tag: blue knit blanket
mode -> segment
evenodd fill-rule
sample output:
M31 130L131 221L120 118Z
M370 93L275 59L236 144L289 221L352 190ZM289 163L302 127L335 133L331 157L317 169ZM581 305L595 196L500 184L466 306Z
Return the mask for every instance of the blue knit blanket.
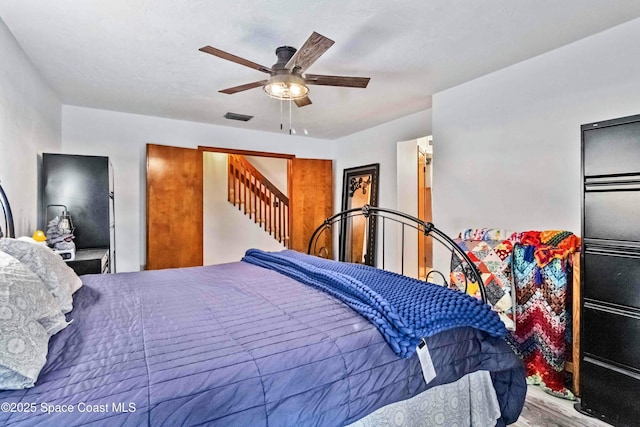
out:
M482 330L493 336L502 337L506 335L507 331L497 314L491 310L490 306L464 293L390 272L359 264L344 263L320 258L289 250L278 252L266 252L256 249L250 249L246 253L242 261L273 270L328 293L342 301L374 324L392 348L395 353L402 357L411 356L422 337L427 337L442 331L458 327L468 326Z

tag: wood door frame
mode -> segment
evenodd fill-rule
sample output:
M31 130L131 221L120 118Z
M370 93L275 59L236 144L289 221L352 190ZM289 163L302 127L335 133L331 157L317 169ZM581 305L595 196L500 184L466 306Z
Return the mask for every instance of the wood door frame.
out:
M214 152L232 154L236 154L249 156L264 157L270 157L277 158L292 159L297 156L290 154L278 153L259 151L238 149L230 148L217 147L205 146L198 146L197 149L204 152Z
M333 159L311 159L297 158L294 154L278 153L231 148L204 146L198 146L198 149L201 153L210 152L226 154L234 154L246 156L250 156L274 158L287 160L287 195L289 202L290 209L295 206L298 200L304 200L304 198L296 197L297 191L294 191L295 184L293 180L294 174L294 160L298 160L302 161L309 160L315 160L330 161L333 169ZM294 235L298 235L294 230L294 226L293 215L288 215L289 243L287 247L291 248L294 241ZM330 186L331 194L331 212L326 216L323 219L333 214L333 195L334 191L333 170L331 170L331 182ZM304 230L302 234L304 237Z
M247 150L231 148L204 146L199 145L197 148L201 153L210 152L228 154L236 154L246 156L265 157L283 159L287 159L287 196L289 199L289 206L292 206L294 193L292 191L292 170L293 164L292 160L296 158L296 156L292 154L268 152L263 151ZM288 217L289 243L292 241L293 226L292 228L291 214Z

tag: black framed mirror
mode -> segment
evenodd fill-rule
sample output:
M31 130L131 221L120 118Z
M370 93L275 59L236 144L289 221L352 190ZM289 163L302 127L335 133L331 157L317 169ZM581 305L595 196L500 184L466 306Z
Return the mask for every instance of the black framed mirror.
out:
M357 216L341 222L339 244L339 257L340 261L375 265L376 247L376 222L372 217L366 218L361 216ZM378 201L379 163L344 169L342 195L342 211L367 205L377 207Z

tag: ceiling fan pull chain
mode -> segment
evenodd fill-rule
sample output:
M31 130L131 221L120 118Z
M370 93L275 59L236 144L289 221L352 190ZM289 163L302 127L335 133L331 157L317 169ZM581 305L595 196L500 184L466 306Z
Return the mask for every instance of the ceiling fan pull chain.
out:
M280 126L281 132L283 129L283 101L284 100L280 99Z
M292 133L292 101L290 98L289 103L289 135L293 134Z

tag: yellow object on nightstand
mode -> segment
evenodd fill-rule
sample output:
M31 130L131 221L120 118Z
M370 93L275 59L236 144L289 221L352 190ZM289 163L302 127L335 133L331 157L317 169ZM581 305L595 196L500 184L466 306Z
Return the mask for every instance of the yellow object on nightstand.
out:
M36 230L33 234L32 238L36 241L38 242L42 242L46 241L46 237L45 233L41 230Z

